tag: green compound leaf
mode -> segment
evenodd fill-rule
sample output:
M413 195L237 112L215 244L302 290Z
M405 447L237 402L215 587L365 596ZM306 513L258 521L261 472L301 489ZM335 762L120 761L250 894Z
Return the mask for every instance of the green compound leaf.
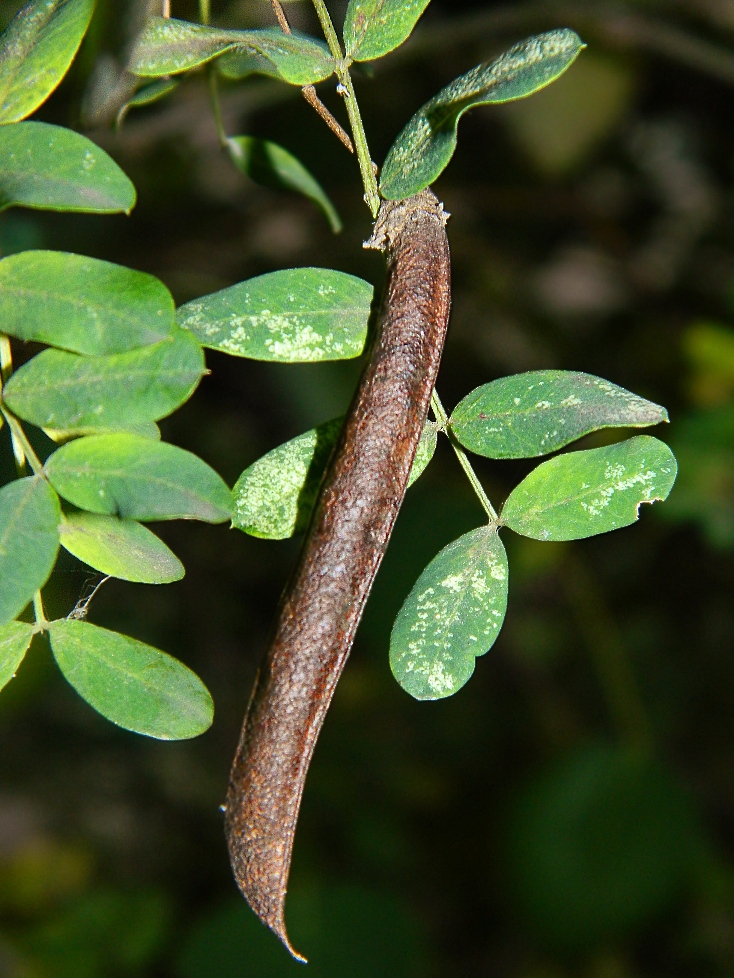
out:
M205 372L203 351L193 335L176 327L174 333L158 343L127 352L108 356L89 357L58 350L45 350L16 371L3 389L4 400L14 413L37 426L56 430L127 428L134 425L158 420L170 414L190 397Z
M133 184L120 168L106 153L87 138L65 128L35 121L27 121L0 128L0 210L15 206L50 210L101 213L130 212L137 198Z
M119 109L116 119L116 125L121 125L125 117L131 108L143 107L157 102L176 89L180 81L176 79L159 79L144 85Z
M269 273L193 301L179 308L177 318L181 326L192 331L203 346L234 355L260 360L291 363L347 359L360 355L365 344L373 291L372 285L349 274L322 268L298 268Z
M326 45L322 42L298 32L285 34L277 27L249 31L225 30L174 19L152 17L148 21L132 52L128 70L139 76L161 76L179 73L201 65L229 51L235 51L247 57L252 66L249 70L274 76L289 83L301 86L318 82L330 76L334 70L334 61Z
M175 309L172 297L163 283L152 275L86 256L52 251L27 251L12 255L0 261L0 320L4 332L23 340L31 340L79 353L93 355L120 353L158 342L171 334L175 321Z
M181 740L198 736L210 727L213 717L213 705L210 694L199 678L185 665L167 654L136 640L82 621L63 619L51 623L49 630L52 650L63 675L85 701L110 721L125 729L162 740Z
M128 581L152 584L162 584L179 580L185 575L184 567L175 555L154 533L135 521L85 512L70 513L64 517L59 528L61 545L80 560L104 574Z
M593 431L609 427L643 427L669 420L665 409L605 380L585 373L555 370L529 372L499 379L474 390L458 404L450 420L451 429L461 444L472 451L490 458L528 458L548 454Z
M13 678L27 651L30 646L34 632L34 626L27 623L15 621L10 621L0 629L0 690Z
M465 111L478 105L507 102L528 96L551 83L571 65L585 45L572 30L562 29L532 37L522 42L493 62L481 64L453 81L420 109L408 123L390 149L382 171L380 186L381 193L386 199L401 200L417 193L435 181L449 163L456 147L458 122Z
M357 61L366 61L379 58L401 45L409 36L418 20L431 0L350 0L345 19L343 34L347 56Z
M501 514L501 521L520 534L543 541L561 541L585 538L632 524L638 519L640 504L666 499L675 481L677 466L675 458L666 444L650 436L638 436L620 443L601 448L564 454L541 464L515 488L507 500Z
M21 120L41 105L57 86L69 68L88 26L94 7L94 0L32 0L22 7L0 37L0 123L12 123Z
M61 516L58 498L47 482L38 475L13 481L0 489L0 627L15 618L32 599L34 594L45 584L54 566L59 546L58 526Z
M231 159L239 170L255 182L263 186L297 192L313 201L322 211L329 222L333 232L338 234L342 229L342 223L336 210L321 186L298 159L278 144L270 141L250 136L240 136L227 139L226 145Z
M197 456L176 446L128 434L83 437L64 445L50 456L45 466L48 479L60 495L76 506L87 511L142 521L185 518L214 523L227 521L232 515L231 493L219 475Z
M474 671L476 657L484 654L494 644L505 617L508 588L508 565L505 550L495 528L485 526L469 532L444 548L423 571L399 612L393 627L390 644L390 663L394 676L403 689L418 700L434 700L452 695L466 683Z
M269 539L284 539L306 530L322 479L343 422L341 417L325 423L277 447L248 467L237 480L233 490L234 506L233 526L253 536ZM431 460L436 447L437 433L434 424L427 423L422 434L407 486L412 485Z

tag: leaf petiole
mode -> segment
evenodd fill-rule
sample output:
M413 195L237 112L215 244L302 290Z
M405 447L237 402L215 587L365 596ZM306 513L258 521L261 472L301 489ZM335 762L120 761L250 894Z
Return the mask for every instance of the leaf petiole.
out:
M470 483L489 518L491 524L497 524L499 518L483 488L464 450L453 434L449 426L449 418L435 389L433 390L431 401L432 409L441 430L445 432L458 459L468 478Z

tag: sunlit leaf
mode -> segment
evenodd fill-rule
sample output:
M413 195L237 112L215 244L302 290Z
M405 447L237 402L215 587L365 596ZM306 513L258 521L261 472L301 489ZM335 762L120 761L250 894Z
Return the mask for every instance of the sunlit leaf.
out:
M238 479L233 489L234 505L233 525L253 536L271 539L283 539L304 531L308 523L324 472L344 419L338 418L319 426L277 447L248 467Z
M58 524L61 514L58 498L47 482L38 475L9 482L0 491L0 627L15 618L32 599L34 594L45 584L54 566L59 544Z
M322 42L298 32L285 34L278 27L246 31L221 29L169 18L151 17L133 48L128 68L132 73L143 76L160 76L174 74L199 66L229 51L235 50L252 59L253 70L276 76L284 81L301 86L314 83L330 76L334 70L334 62L327 46Z
M502 521L520 534L539 540L558 541L584 538L632 524L638 519L640 505L666 499L673 485L677 470L676 460L667 445L651 436L637 436L626 441L601 448L564 454L541 464L515 488L507 500L501 514Z
M14 676L26 653L31 643L33 635L33 625L23 622L11 621L0 628L0 689L6 685Z
M64 517L59 528L61 545L80 560L104 574L121 579L140 583L161 584L179 580L184 576L184 567L175 555L154 533L135 521L86 512L73 512Z
M116 121L118 126L122 123L129 110L133 108L143 107L159 101L178 87L179 80L164 78L150 82L138 89L135 93L118 111Z
M420 109L408 123L391 147L382 170L380 189L386 199L400 200L417 193L435 181L450 161L456 146L458 122L464 112L476 105L506 102L525 97L549 84L570 66L585 45L572 30L562 29L532 37L522 42L493 62L481 64L453 81Z
M366 339L373 289L369 283L346 273L320 268L295 268L266 274L188 303L178 310L177 319L181 326L192 331L202 345L234 355L269 361L292 362L349 359L361 354Z
M52 651L66 679L85 700L106 718L119 726L137 733L163 740L187 739L200 735L212 724L213 706L210 694L199 678L185 665L167 654L136 640L82 621L64 619L53 622L49 628Z
M278 144L270 141L250 136L240 136L227 139L227 147L231 158L239 170L255 182L264 186L294 191L303 195L315 202L325 215L335 234L342 230L342 223L333 205L321 186L298 159Z
M430 0L350 0L346 13L343 34L347 56L357 61L366 61L379 58L396 48L407 39Z
M105 213L130 212L135 203L135 187L120 168L106 153L87 138L66 128L33 121L27 121L0 127L0 210L15 206L49 210Z
M59 350L45 350L16 371L5 386L3 394L6 403L16 415L41 427L64 430L121 427L158 420L170 414L190 397L205 372L203 350L191 333L174 327L174 333L158 343L123 353L106 356L88 357Z
M0 123L12 123L22 119L34 111L54 90L68 70L85 33L94 8L94 0L31 0L21 8L0 37Z
M464 398L455 409L450 420L451 429L463 446L474 452L492 458L523 458L548 454L592 431L608 427L643 427L669 420L665 409L605 380L588 374L568 371L548 370L530 372L499 379L476 389Z
M277 447L248 467L238 479L233 489L234 505L233 525L253 536L271 539L283 539L304 531L307 527L324 473L343 422L341 417L325 423ZM407 486L412 485L431 460L436 447L437 433L434 425L427 423L421 437Z
M212 523L223 522L231 517L232 509L231 493L219 475L198 457L176 446L127 434L84 437L64 445L50 456L45 467L50 482L65 499L84 510L142 521L184 518L197 519Z
M55 251L25 251L0 260L0 319L4 332L23 340L32 340L79 353L94 355L118 353L155 343L170 335L174 327L175 308L170 292L160 280L151 275L94 258Z
M392 671L400 685L417 700L433 700L450 696L466 683L474 671L476 657L484 654L494 644L504 619L507 601L508 569L505 549L495 529L486 525L466 534L443 549L423 571L397 616L390 640L390 660Z

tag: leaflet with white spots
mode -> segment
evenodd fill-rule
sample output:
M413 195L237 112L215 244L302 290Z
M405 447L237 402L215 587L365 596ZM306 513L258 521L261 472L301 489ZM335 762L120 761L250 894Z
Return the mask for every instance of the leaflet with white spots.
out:
M668 421L668 414L664 408L605 380L586 373L560 370L544 370L524 373L502 378L475 389L458 404L450 420L452 431L464 447L488 458L529 458L548 454L593 431L609 427L644 427Z
M637 436L621 443L601 448L564 454L541 464L511 493L502 511L501 521L522 535L541 540L554 541L581 539L632 524L639 518L639 505L666 499L674 483L677 472L676 459L666 444L650 436Z
M474 671L475 658L491 649L503 622L507 606L508 570L506 552L495 527L483 526L462 536L443 549L424 570L399 612L393 628L390 646L390 660L393 673L402 687L417 700L434 700L452 695L466 683Z
M194 333L202 345L234 355L260 360L292 363L347 359L359 356L365 343L373 293L372 285L354 276L333 270L316 268L297 268L266 274L188 303L178 310L177 318L180 325Z

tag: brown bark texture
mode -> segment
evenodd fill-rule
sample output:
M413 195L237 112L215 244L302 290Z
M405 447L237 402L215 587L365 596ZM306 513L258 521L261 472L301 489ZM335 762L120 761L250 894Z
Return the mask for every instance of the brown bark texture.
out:
M413 459L426 418L444 344L450 309L450 260L443 208L429 189L403 202L383 202L372 237L365 245L387 252L386 284L365 368L325 475L298 562L282 600L274 634L257 677L231 772L225 810L225 828L235 880L251 907L298 959L286 933L284 907L296 825L306 775L316 742L404 496Z

